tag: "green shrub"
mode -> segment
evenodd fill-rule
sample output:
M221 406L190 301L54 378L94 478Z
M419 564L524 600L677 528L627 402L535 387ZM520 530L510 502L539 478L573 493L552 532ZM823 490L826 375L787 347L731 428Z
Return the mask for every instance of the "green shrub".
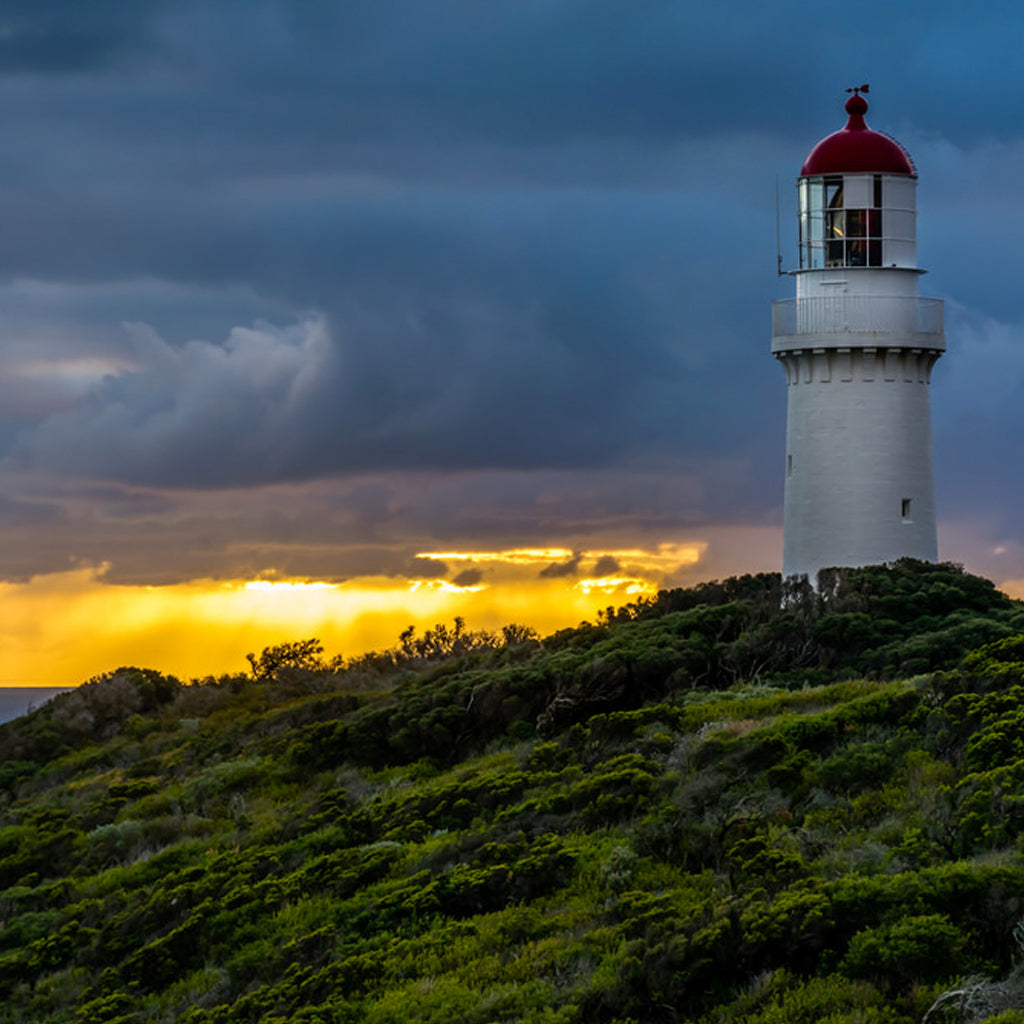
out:
M840 965L843 973L852 978L870 979L889 988L900 987L915 982L935 982L954 976L963 970L965 952L969 947L969 939L944 914L914 915L898 922L864 930L854 935Z

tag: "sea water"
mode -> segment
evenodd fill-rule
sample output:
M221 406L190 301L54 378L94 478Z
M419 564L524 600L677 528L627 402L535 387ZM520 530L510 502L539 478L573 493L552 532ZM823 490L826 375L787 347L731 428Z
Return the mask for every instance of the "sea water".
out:
M72 688L66 687L0 687L0 723L5 722L25 714L30 710L38 707L53 697Z

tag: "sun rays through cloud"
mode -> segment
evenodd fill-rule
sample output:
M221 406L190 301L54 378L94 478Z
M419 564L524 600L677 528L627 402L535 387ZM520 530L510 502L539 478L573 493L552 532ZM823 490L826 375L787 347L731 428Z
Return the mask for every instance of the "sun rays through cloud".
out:
M233 581L203 579L163 586L141 586L108 582L106 565L79 568L18 583L0 583L0 653L4 667L0 685L72 685L125 663L153 667L187 678L245 670L245 654L269 645L316 635L331 653L352 656L393 645L410 624L421 630L461 615L472 628L494 629L516 621L545 633L595 618L600 609L655 594L672 574L699 564L705 543L664 543L647 549L633 547L579 550L559 546L465 551L424 551L417 554L445 574L423 579L371 574L342 581L279 578L269 572L256 579Z

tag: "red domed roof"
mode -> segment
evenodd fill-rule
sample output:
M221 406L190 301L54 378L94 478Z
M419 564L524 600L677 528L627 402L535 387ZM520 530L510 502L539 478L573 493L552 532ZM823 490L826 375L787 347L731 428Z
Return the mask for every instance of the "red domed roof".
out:
M869 107L866 100L856 92L844 105L849 118L845 128L822 139L812 150L806 159L800 173L800 177L844 173L878 173L916 175L916 171L909 155L901 145L889 136L869 129L863 118Z

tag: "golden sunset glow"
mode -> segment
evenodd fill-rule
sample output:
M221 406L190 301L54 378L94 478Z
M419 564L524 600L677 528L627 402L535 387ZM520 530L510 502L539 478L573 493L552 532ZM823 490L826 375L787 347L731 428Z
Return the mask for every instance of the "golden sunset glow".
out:
M524 548L499 551L461 552L457 551L447 552L419 552L416 557L445 561L464 561L472 563L491 562L502 562L512 565L530 565L570 558L574 554L571 550L563 548L553 548L541 549Z
M488 589L486 584L475 584L461 585L445 580L418 580L410 582L407 589L411 592L426 590L433 590L451 594L463 594L476 593Z
M157 587L111 582L107 564L38 576L24 582L0 582L0 686L71 686L123 665L150 667L187 679L247 671L246 654L274 644L318 636L328 656L352 657L395 645L401 632L411 625L419 632L461 616L469 629L496 629L513 622L536 628L542 635L597 618L599 611L654 595L660 588L686 585L748 571L774 570L781 539L779 529L714 527L699 540L635 545L522 547L422 552L416 558L438 562L436 577L368 575L337 581L309 578L286 578L269 569L257 578L234 580L199 579ZM998 585L1011 596L1024 598L1024 579L1012 578Z
M590 584L585 589L622 589L637 582L624 577L655 577L699 562L708 545L703 541L683 544L663 543L652 549L611 547L591 550L573 550L566 548L522 548L494 551L474 551L418 552L417 558L441 561L452 566L465 563L482 570L499 569L505 572L519 568L535 571L541 566L554 576L558 567L571 561L582 572L595 577L589 581L580 580L579 585ZM616 565L617 569L600 573L601 583L591 570L601 565Z
M610 595L622 593L633 596L656 593L657 587L649 581L631 577L610 576L579 580L575 585L580 592L587 596L594 594Z
M336 589L338 585L325 582L261 580L246 581L243 585L243 590L271 594L307 594Z
M99 673L127 664L158 668L186 679L246 670L245 654L272 644L317 636L329 655L353 656L394 645L400 633L412 624L420 631L462 615L470 629L497 629L513 621L534 627L543 634L595 618L599 609L654 594L668 575L698 564L707 544L695 543L583 550L556 547L419 553L418 557L443 562L445 575L426 579L369 575L340 582L273 577L234 581L199 580L164 586L123 585L106 581L107 565L36 577L28 582L0 584L0 685L75 685Z

